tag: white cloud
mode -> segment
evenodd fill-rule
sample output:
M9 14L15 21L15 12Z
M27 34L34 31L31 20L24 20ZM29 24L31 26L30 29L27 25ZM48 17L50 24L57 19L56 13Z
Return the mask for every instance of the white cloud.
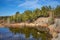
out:
M38 3L39 0L35 0L31 1L31 0L30 1L26 0L27 1L17 6L20 7L24 7L26 9L30 9L33 8L31 9L40 8L41 5L39 4Z
M50 5L54 7L55 6L59 5L60 3L56 1L52 0L27 0L23 3L18 5L18 7L21 7L25 9L30 9L41 8L42 6L46 6ZM38 2L39 2L39 3L38 4Z

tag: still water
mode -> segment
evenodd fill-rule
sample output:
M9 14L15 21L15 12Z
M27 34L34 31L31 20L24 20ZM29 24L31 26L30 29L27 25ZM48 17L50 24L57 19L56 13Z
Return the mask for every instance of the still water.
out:
M49 33L49 32L38 31L37 29L33 28L26 28L28 27L22 28L11 28L13 27L8 28L4 27L5 28L0 28L0 40L51 40L52 37Z

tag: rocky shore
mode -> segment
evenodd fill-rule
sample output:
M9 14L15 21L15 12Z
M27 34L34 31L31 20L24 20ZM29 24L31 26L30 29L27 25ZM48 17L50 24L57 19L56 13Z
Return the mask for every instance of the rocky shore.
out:
M57 37L58 35L59 32L60 34L60 28L59 30L60 26L60 19L56 19L55 17L55 23L51 25L48 25L48 18L45 18L41 17L43 18L38 18L35 22L31 23L20 23L8 24L9 23L0 24L0 27L5 27L3 26L8 27L25 27L23 26L32 27L44 27L42 28L46 27L49 28L50 31L48 31L52 34L53 38Z

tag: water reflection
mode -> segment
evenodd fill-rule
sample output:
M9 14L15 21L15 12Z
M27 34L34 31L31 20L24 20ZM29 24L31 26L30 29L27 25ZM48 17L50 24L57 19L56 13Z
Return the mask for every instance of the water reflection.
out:
M21 34L25 36L22 38L26 38L23 40L27 39L25 40L51 40L52 36L48 33L50 32L38 31L37 29L33 28L26 27L24 28L14 28L10 27L9 29L12 33L17 34Z
M38 31L37 29L33 28L27 28L29 27L21 28L15 28L11 27L9 28L0 28L0 40L51 40L52 37L51 36L49 33L49 32Z

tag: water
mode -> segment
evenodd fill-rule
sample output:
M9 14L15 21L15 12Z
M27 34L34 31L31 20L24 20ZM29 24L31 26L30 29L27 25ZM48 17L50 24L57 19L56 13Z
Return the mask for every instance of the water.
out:
M9 27L11 28L0 28L0 40L51 40L51 38L52 38L48 32L46 32L38 31L37 29L33 28L26 28L28 27L24 28L15 28Z

